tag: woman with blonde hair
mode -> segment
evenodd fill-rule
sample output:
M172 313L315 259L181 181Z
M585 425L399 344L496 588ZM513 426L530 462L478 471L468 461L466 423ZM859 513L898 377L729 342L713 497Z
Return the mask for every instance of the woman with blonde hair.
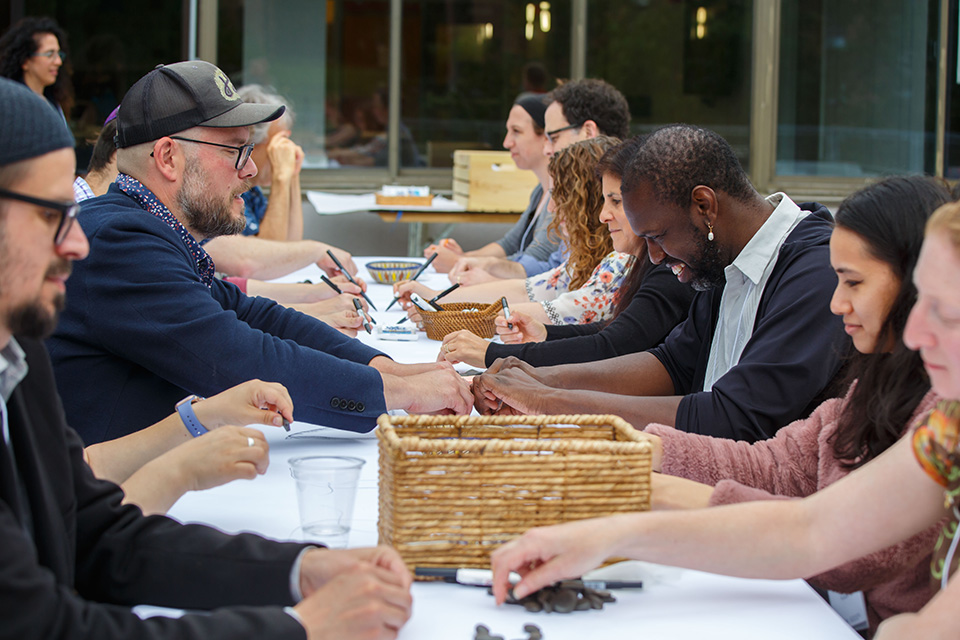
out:
M555 215L550 227L565 237L569 251L567 259L555 269L529 278L497 281L462 287L445 297L443 301L491 303L505 296L512 309L519 310L542 322L550 324L580 324L611 319L616 295L634 258L630 253L615 251L606 225L599 220L604 201L601 184L594 170L603 154L620 142L614 138L601 136L570 145L554 155L548 166L552 186L549 206ZM395 285L395 290L413 319L417 319L415 306L410 303L410 294L415 293L427 300L439 293L419 283L405 281Z

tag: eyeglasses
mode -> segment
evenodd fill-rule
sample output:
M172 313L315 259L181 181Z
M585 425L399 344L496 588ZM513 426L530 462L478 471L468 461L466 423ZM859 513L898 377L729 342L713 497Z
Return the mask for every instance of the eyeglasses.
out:
M0 198L4 198L23 202L41 207L46 210L59 216L56 232L54 238L54 244L58 246L65 240L80 209L80 205L74 202L66 201L53 201L25 195L3 189L0 189Z
M584 124L573 124L546 132L545 136L546 135L552 144L556 144L557 140L556 135L562 132L573 129L577 129L581 128Z
M60 50L49 50L47 51L34 53L33 56L46 58L51 59L55 57L59 57L62 61L66 59L67 55L66 51Z
M193 139L186 138L178 136L167 136L172 139L202 144L229 149L236 151L238 155L235 167L238 171L246 164L250 157L255 145L254 143L250 143L240 146L234 146Z

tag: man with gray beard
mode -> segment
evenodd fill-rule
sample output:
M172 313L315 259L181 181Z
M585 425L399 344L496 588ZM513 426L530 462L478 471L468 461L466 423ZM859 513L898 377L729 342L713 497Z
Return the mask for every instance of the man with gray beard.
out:
M199 243L204 239L242 231L245 223L242 196L258 171L251 157L251 125L278 119L284 107L243 103L223 71L206 62L194 61L159 66L138 81L128 92L120 106L117 135L119 176L106 195L85 201L81 223L91 245L90 258L77 264L68 285L67 305L57 330L48 342L63 403L72 423L87 444L120 437L158 421L176 404L188 421L195 396L208 396L252 378L282 383L291 393L297 419L353 431L370 431L385 410L468 412L471 398L468 386L449 364L403 365L316 320L262 298L248 298L234 286L214 278L214 263Z

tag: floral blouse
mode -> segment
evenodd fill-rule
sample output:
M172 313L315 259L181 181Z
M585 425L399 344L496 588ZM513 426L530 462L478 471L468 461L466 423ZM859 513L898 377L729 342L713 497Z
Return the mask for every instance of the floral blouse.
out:
M567 271L567 261L554 269L526 279L525 284L528 297L531 301L540 302L551 321L554 325L575 324L584 324L609 320L612 316L617 293L629 268L636 258L630 254L613 251L607 255L595 269L588 280L578 289L569 291L571 278Z
M952 510L953 516L944 527L934 549L931 565L931 576L935 589L945 587L947 578L956 571L960 557L957 552L955 540L960 519L960 509L958 503L960 492L960 428L960 401L945 400L938 403L936 407L916 429L912 437L914 453L923 470L945 489L945 507Z

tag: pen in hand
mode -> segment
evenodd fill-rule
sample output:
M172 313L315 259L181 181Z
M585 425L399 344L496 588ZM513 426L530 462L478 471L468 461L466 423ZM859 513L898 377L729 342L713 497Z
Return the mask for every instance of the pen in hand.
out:
M427 301L427 303L434 307L438 311L444 311L443 307L436 303L437 301L450 293L460 287L460 283L456 283ZM403 318L396 324L401 324L409 318Z
M502 297L501 300L502 307L504 314L505 319L508 321L507 328L513 330L513 325L510 321L511 317L510 311L506 297Z
M321 275L321 280L330 287L334 291L338 294L343 294L342 290L325 275Z
M408 281L416 281L417 279L426 269L434 260L438 256L438 252L434 252L419 268ZM400 298L400 296L396 296L386 308L387 312Z
M356 281L344 267L329 248L326 252L341 272L350 282L359 287L360 286ZM373 310L378 310L368 296L363 292L361 286L361 291L360 295L365 299Z
M370 324L370 321L376 322L369 315L364 313L362 306L357 298L353 298L353 302L356 309L358 313L363 321L363 326L367 333L371 335L372 331Z

